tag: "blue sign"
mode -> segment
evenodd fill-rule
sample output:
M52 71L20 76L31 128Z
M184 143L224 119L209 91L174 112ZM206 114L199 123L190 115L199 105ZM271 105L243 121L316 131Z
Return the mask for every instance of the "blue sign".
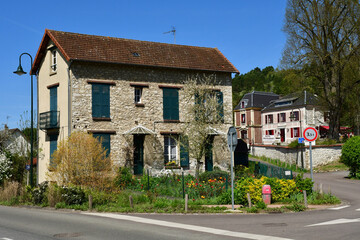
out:
M298 143L304 143L304 138L298 138Z
M30 165L26 165L25 169L28 171L30 170Z

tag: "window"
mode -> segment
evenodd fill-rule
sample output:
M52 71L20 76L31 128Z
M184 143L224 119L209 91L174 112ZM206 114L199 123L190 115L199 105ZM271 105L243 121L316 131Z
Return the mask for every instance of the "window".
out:
M92 117L95 118L110 118L110 86L107 84L92 84Z
M278 116L278 122L286 122L286 113L279 113Z
M265 123L268 124L272 124L273 122L273 115L271 114L267 115L265 117Z
M197 120L210 122L215 123L220 122L224 122L223 96L223 92L210 90L206 92L201 94L195 94L195 104L198 104L195 111L196 111Z
M242 130L241 133L241 139L247 139L247 130Z
M54 162L53 161L53 154L57 149L57 145L58 135L56 134L52 135L49 135L50 145L50 168L55 168L56 166Z
M97 140L101 141L102 146L106 151L106 156L108 157L110 153L110 134L106 133L95 133L94 132L93 137L99 139Z
M297 128L291 128L291 135L292 139L294 137L299 137L300 136L299 132L300 133L298 126Z
M245 118L245 114L241 114L241 123L245 124L244 123L246 122Z
M174 161L176 162L177 158L177 143L173 136L164 136L164 162L165 164L169 162Z
M179 100L178 89L174 88L163 88L163 119L166 120L179 120Z
M52 50L51 55L52 56L51 59L51 66L52 72L56 72L57 70L57 52L56 50Z
M134 92L134 102L137 103L141 103L142 92L142 88L138 87L135 87Z
M290 121L299 121L299 111L294 111L296 112L292 112L290 115Z
M50 92L50 126L55 127L58 125L57 112L57 92L58 86L53 87L49 88Z
M265 134L268 135L274 135L274 130L266 130Z
M183 167L189 167L189 151L188 153L189 144L188 137L186 136L180 136L180 166Z

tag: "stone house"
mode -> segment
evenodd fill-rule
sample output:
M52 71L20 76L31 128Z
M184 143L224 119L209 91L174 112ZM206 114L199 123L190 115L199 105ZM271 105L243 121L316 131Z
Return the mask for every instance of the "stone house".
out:
M224 121L212 130L214 144L221 141L232 122L232 97L231 74L238 71L222 54L218 49L151 42L46 30L32 67L32 74L37 74L38 92L39 146L42 150L38 163L38 182L44 181L51 162L51 154L56 150L58 142L65 139L74 131L85 131L91 133L96 137L101 137L103 146L107 149L112 159L121 166L130 166L135 174L142 174L145 168L155 174L165 168L168 162L175 162L176 171L184 170L193 173L194 169L194 160L189 158L189 153L180 146L178 137L184 122L186 105L182 91L185 81L190 78L216 76L216 88L224 111ZM214 148L210 146L212 150L210 166L227 168L229 154L224 154L228 148Z
M290 94L272 102L261 111L263 142L263 144L279 144L286 145L300 137L303 137L303 131L308 127L315 127L319 132L323 127L328 125L326 118L326 112L320 103L320 99L315 95L306 91ZM320 138L321 133L319 133Z
M269 105L271 101L279 99L279 95L269 92L253 91L249 93L246 93L234 110L235 124L238 134L238 138L242 139L248 144L262 144L262 132L261 111L263 108Z
M9 129L6 124L4 129L0 131L0 160L5 159L5 155L2 151L8 151L13 154L18 154L22 156L26 156L30 148L30 144L28 139L25 136L18 128L10 129Z

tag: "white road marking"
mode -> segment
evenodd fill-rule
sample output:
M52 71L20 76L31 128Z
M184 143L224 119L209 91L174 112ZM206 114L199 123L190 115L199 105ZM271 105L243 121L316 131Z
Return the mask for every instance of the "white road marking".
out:
M0 240L12 240L14 239L6 238L0 238Z
M330 210L340 210L351 206L349 205L345 205L343 206L332 208L327 208Z
M356 209L356 211L360 211L360 207L359 209Z
M338 219L326 222L315 224L309 225L304 227L322 226L325 225L333 225L338 224L353 223L360 222L360 218L356 219L345 219L341 218L343 219Z
M126 215L107 213L81 213L88 215L104 217L116 219L136 222L155 225L167 227L174 228L184 229L194 231L201 232L218 235L249 239L260 240L290 240L292 239L262 235L231 231L219 229L212 228L186 224L170 222L159 220L150 219L132 216Z

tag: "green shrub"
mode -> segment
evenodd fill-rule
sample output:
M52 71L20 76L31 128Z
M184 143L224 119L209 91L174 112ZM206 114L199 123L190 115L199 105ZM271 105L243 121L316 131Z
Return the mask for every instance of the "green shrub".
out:
M208 171L204 172L199 175L199 180L200 182L204 181L206 182L210 179L219 179L221 177L223 179L228 178L228 173L224 171L218 170L214 171Z
M314 184L310 178L303 178L303 174L298 174L295 179L296 184L296 188L301 192L304 190L306 190L308 196L309 195L312 193L313 185Z
M297 148L302 147L305 145L303 143L299 143L297 139L293 141L289 144L288 145L289 148Z
M121 189L124 189L130 186L134 186L136 182L135 181L133 178L133 176L130 169L126 167L120 167L116 177L115 180L115 185Z
M64 202L69 205L80 205L84 202L86 201L85 194L85 192L79 187L72 186L68 187L69 186L63 186L61 189L61 196Z
M346 141L342 148L341 162L342 162L347 166L349 167L350 175L350 177L358 179L360 179L360 136L354 136Z
M256 203L256 207L259 209L266 209L267 208L266 204L262 201L260 201Z
M296 203L291 204L293 205L287 206L286 207L286 208L292 211L297 212L304 211L306 209L304 205L300 204L295 202Z
M41 182L37 188L33 189L32 194L33 203L36 205L43 204L47 204L47 197L46 193L48 188L48 182L46 181L42 183Z
M164 198L157 198L154 204L155 209L156 208L167 208L170 204L168 199Z

